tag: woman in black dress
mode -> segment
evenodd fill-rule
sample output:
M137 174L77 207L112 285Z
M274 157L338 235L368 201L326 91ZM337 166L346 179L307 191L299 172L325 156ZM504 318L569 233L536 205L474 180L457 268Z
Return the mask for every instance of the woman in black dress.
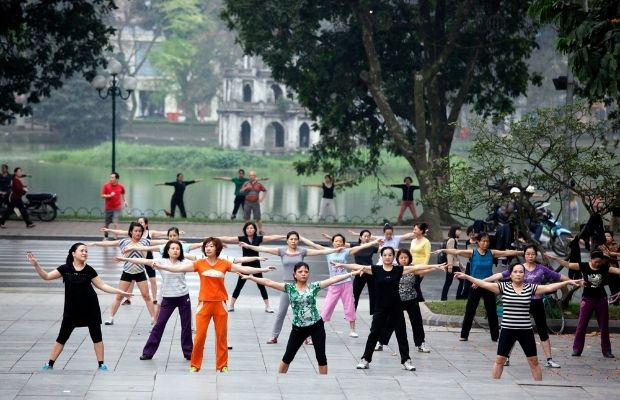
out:
M34 267L39 276L44 280L54 280L62 277L65 285L65 296L64 311L60 331L53 348L48 363L44 364L43 369L52 369L56 360L62 351L73 330L77 327L88 327L99 365L99 370L105 371L109 369L104 362L104 347L102 339L101 326L102 321L98 298L93 286L107 293L131 296L131 294L110 286L103 282L94 269L86 263L88 255L88 247L83 243L75 243L69 250L65 264L50 272L45 271L31 251L27 253L28 260Z

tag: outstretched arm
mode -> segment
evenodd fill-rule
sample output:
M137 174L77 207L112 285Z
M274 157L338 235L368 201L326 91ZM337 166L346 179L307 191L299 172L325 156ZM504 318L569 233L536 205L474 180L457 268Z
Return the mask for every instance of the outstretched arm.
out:
M304 184L301 186L306 187L316 187L321 188L322 186L322 184Z
M337 252L339 252L345 249L345 247L333 248L328 248L322 247L324 248L320 250L314 249L307 249L306 254L307 256L311 256L324 255L331 254Z
M258 273L265 273L270 272L276 269L276 267L272 266L270 266L259 268L244 266L238 264L232 263L231 268L231 272L239 273L247 275L250 275Z
M408 274L413 273L417 275L421 275L430 272L434 270L445 270L448 264L423 264L404 266L403 269L403 274Z
M326 247L318 244L303 236L300 236L299 239L302 243L314 249L318 250L322 250L326 249Z
M60 278L62 276L58 270L56 269L50 272L45 271L41 266L38 261L35 257L32 252L27 252L27 258L30 263L34 266L36 271L40 277L44 280L52 280Z
M244 257L246 256L242 257L235 257L233 261L233 263L240 264L252 262L257 261L265 261L269 258L265 257L257 256L250 256Z
M572 263L553 255L545 252L545 256L557 262L564 267L573 270L579 270L579 264L577 263Z
M271 248L262 246L258 246L250 245L246 243L242 242L238 243L240 247L246 248L259 252L263 252L267 253L278 256L278 249L276 248Z
M497 283L486 282L482 280L474 278L462 272L454 272L454 276L459 279L463 279L467 280L473 284L477 285L477 286L488 290L496 294L500 293L499 287Z
M154 262L151 266L155 269L159 269L166 270L166 271L178 273L179 272L193 272L194 268L193 263L189 262L187 263L183 263L178 265L172 266L161 265L156 262Z
M118 246L120 242L119 240L114 240L116 241L100 241L87 243L87 246L104 247L114 247Z
M239 243L239 240L237 236L220 236L216 237L219 239L224 243L231 244L235 244Z
M372 270L371 266L352 263L352 264L343 263L339 263L332 260L331 265L332 265L339 268L345 268L354 271L363 271L363 273L372 275Z
M473 249L465 249L461 250L457 249L450 249L444 248L446 249L439 249L432 252L429 254L438 254L442 252L453 255L465 257L471 257L473 253Z
M491 250L491 251L494 258L503 257L523 256L523 251L521 250L493 250L495 249Z
M239 274L240 277L245 280L250 280L262 285L281 291L284 291L285 285L284 283L280 282L276 282L269 279L256 277L253 275L247 275Z
M578 280L567 280L550 284L544 285L538 285L536 290L536 294L552 293L564 287L569 285L580 286L584 286L584 282L583 278Z
M232 181L232 178L228 177L213 177L214 181L215 180L230 181L228 182Z
M360 274L363 271L359 270L356 270L349 273L345 274L338 275L324 280L319 283L321 289L323 289L334 284Z
M119 262L129 262L135 264L149 265L151 268L155 262L153 259L140 258L136 258L120 257L118 256L114 258L114 259Z
M285 240L287 236L283 235L266 235L265 237L264 235L262 241L264 242L268 242L280 240Z
M343 185L354 181L352 180L342 180L335 182L334 185L335 186Z
M125 235L127 232L127 230L116 229L112 229L103 227L104 228L100 228L101 233L102 232L106 232L111 233L118 235Z
M375 246L379 246L383 243L383 239L376 239L376 240L356 246L352 247L349 251L350 256L355 254L361 250L371 247Z
M107 284L98 276L91 280L94 286L103 291L110 294L118 294L122 295L126 297L132 297L133 293L123 291L117 288L115 288Z
M502 279L503 278L503 274L500 272L498 272L484 279L485 282L495 282Z

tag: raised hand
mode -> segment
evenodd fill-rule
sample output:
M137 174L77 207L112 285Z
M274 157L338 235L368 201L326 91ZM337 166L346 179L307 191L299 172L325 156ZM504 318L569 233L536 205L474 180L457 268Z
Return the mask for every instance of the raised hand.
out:
M38 261L32 252L29 251L26 253L28 261L34 266L36 266L38 263Z

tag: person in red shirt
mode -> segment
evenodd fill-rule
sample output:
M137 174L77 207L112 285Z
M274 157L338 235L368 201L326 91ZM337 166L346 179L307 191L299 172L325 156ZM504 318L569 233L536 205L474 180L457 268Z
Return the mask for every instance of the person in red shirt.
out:
M245 194L244 213L244 218L245 222L249 222L252 215L256 221L259 231L259 235L265 235L262 228L261 211L260 205L264 200L267 189L259 182L255 171L249 171L249 181L243 184L240 191Z
M15 208L18 208L26 225L27 228L32 228L35 226L30 219L26 208L22 200L22 196L26 194L28 188L23 183L21 179L24 176L20 167L14 168L14 175L12 181L11 191L7 208L0 218L0 228L6 229L5 223Z
M117 172L113 172L110 176L109 182L105 183L102 187L101 192L101 197L104 198L104 209L105 217L104 228L108 228L112 223L114 229L118 229L118 224L121 213L122 206L129 207L125 198L125 187L117 181L121 178ZM108 238L108 233L104 232L104 237Z
M259 268L244 266L232 263L224 259L218 258L223 248L223 243L219 238L209 237L203 241L202 250L205 257L192 263L175 266L161 265L154 263L152 268L175 272L190 272L194 271L199 274L200 284L196 317L196 334L194 340L194 345L191 358L190 372L198 372L201 368L208 325L212 318L214 322L216 350L216 370L220 372L228 372L228 353L227 326L228 314L225 306L228 296L224 283L224 277L227 272L241 273L247 275L270 272L276 268L272 266Z

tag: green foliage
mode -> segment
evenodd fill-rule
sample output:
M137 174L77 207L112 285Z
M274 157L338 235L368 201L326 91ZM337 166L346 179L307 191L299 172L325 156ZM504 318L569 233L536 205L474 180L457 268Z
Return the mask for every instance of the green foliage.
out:
M180 108L185 109L185 115L194 120L194 106L207 102L214 96L220 85L223 67L230 65L240 56L239 48L235 46L233 37L225 31L224 25L217 17L222 1L211 1L207 3L199 0L160 0L153 3L153 8L158 14L161 28L165 36L165 41L156 45L149 56L149 60L162 75L163 79L160 90L175 95Z
M224 0L225 8L223 14L230 28L235 30L245 53L260 56L272 70L273 77L294 90L300 103L309 109L322 139L312 148L310 160L296 163L297 173L312 174L323 169L341 177L355 170L361 177L376 175L381 168L381 151L386 150L395 155L404 156L419 179L423 199L443 178L447 171L442 171L428 179L427 171L450 153L455 123L464 104L469 103L474 111L485 116L498 116L513 111L513 98L525 93L530 82L539 83L539 76L529 72L525 60L536 46L534 38L537 27L526 16L528 3L521 0L491 2L479 0L411 1L373 0L344 2L329 0L306 1L298 0ZM434 236L440 232L438 212L430 207L424 208Z
M171 146L163 147L159 146L117 143L116 153L117 157L117 165L121 165L127 168L159 168L179 170L201 170L206 168L225 169L237 168L241 166L245 168L257 168L264 167L268 164L264 157L241 151L230 151L205 147ZM83 150L61 151L46 151L39 156L42 161L78 165L92 166L107 165L111 154L111 144L107 143ZM278 162L274 162L269 165L278 165Z
M0 40L2 47L0 54L0 123L4 123L12 119L14 114L27 115L31 113L31 106L16 104L14 94L27 94L29 104L37 103L44 97L49 97L52 90L62 87L64 81L77 73L81 73L86 77L92 78L98 66L104 63L102 53L108 49L108 37L115 31L101 21L116 8L113 0L56 0L36 1L4 0L0 3Z
M560 196L569 186L570 178L576 183L573 189L582 200L588 210L592 211L595 198L599 197L607 207L611 206L618 194L617 173L620 167L620 162L614 152L607 149L601 138L606 130L605 125L595 120L583 104L572 107L567 107L540 109L525 115L521 120L512 122L508 134L499 134L489 124L479 121L473 124L472 132L475 136L467 160L454 162L451 169L450 179L433 193L432 201L438 206L455 214L467 217L478 205L485 205L491 210L508 197L506 188L519 187L522 191L531 184L547 199ZM504 198L499 196L503 188Z
M62 88L51 92L50 97L42 100L40 104L33 106L33 117L36 122L49 125L52 130L60 133L63 141L85 144L97 143L109 139L111 135L111 120L112 116L111 107L111 99L102 100L90 84L81 77L76 77L66 82ZM127 114L124 100L117 99L117 111L116 128L119 133L122 126L123 118Z
M531 15L537 17L541 22L553 24L558 31L557 48L561 53L568 55L568 63L573 73L581 85L579 92L586 98L592 101L600 101L606 99L615 101L617 106L620 99L619 87L620 83L620 69L617 64L620 59L620 0L590 0L586 2L579 0L570 1L564 0L535 0L529 11Z

